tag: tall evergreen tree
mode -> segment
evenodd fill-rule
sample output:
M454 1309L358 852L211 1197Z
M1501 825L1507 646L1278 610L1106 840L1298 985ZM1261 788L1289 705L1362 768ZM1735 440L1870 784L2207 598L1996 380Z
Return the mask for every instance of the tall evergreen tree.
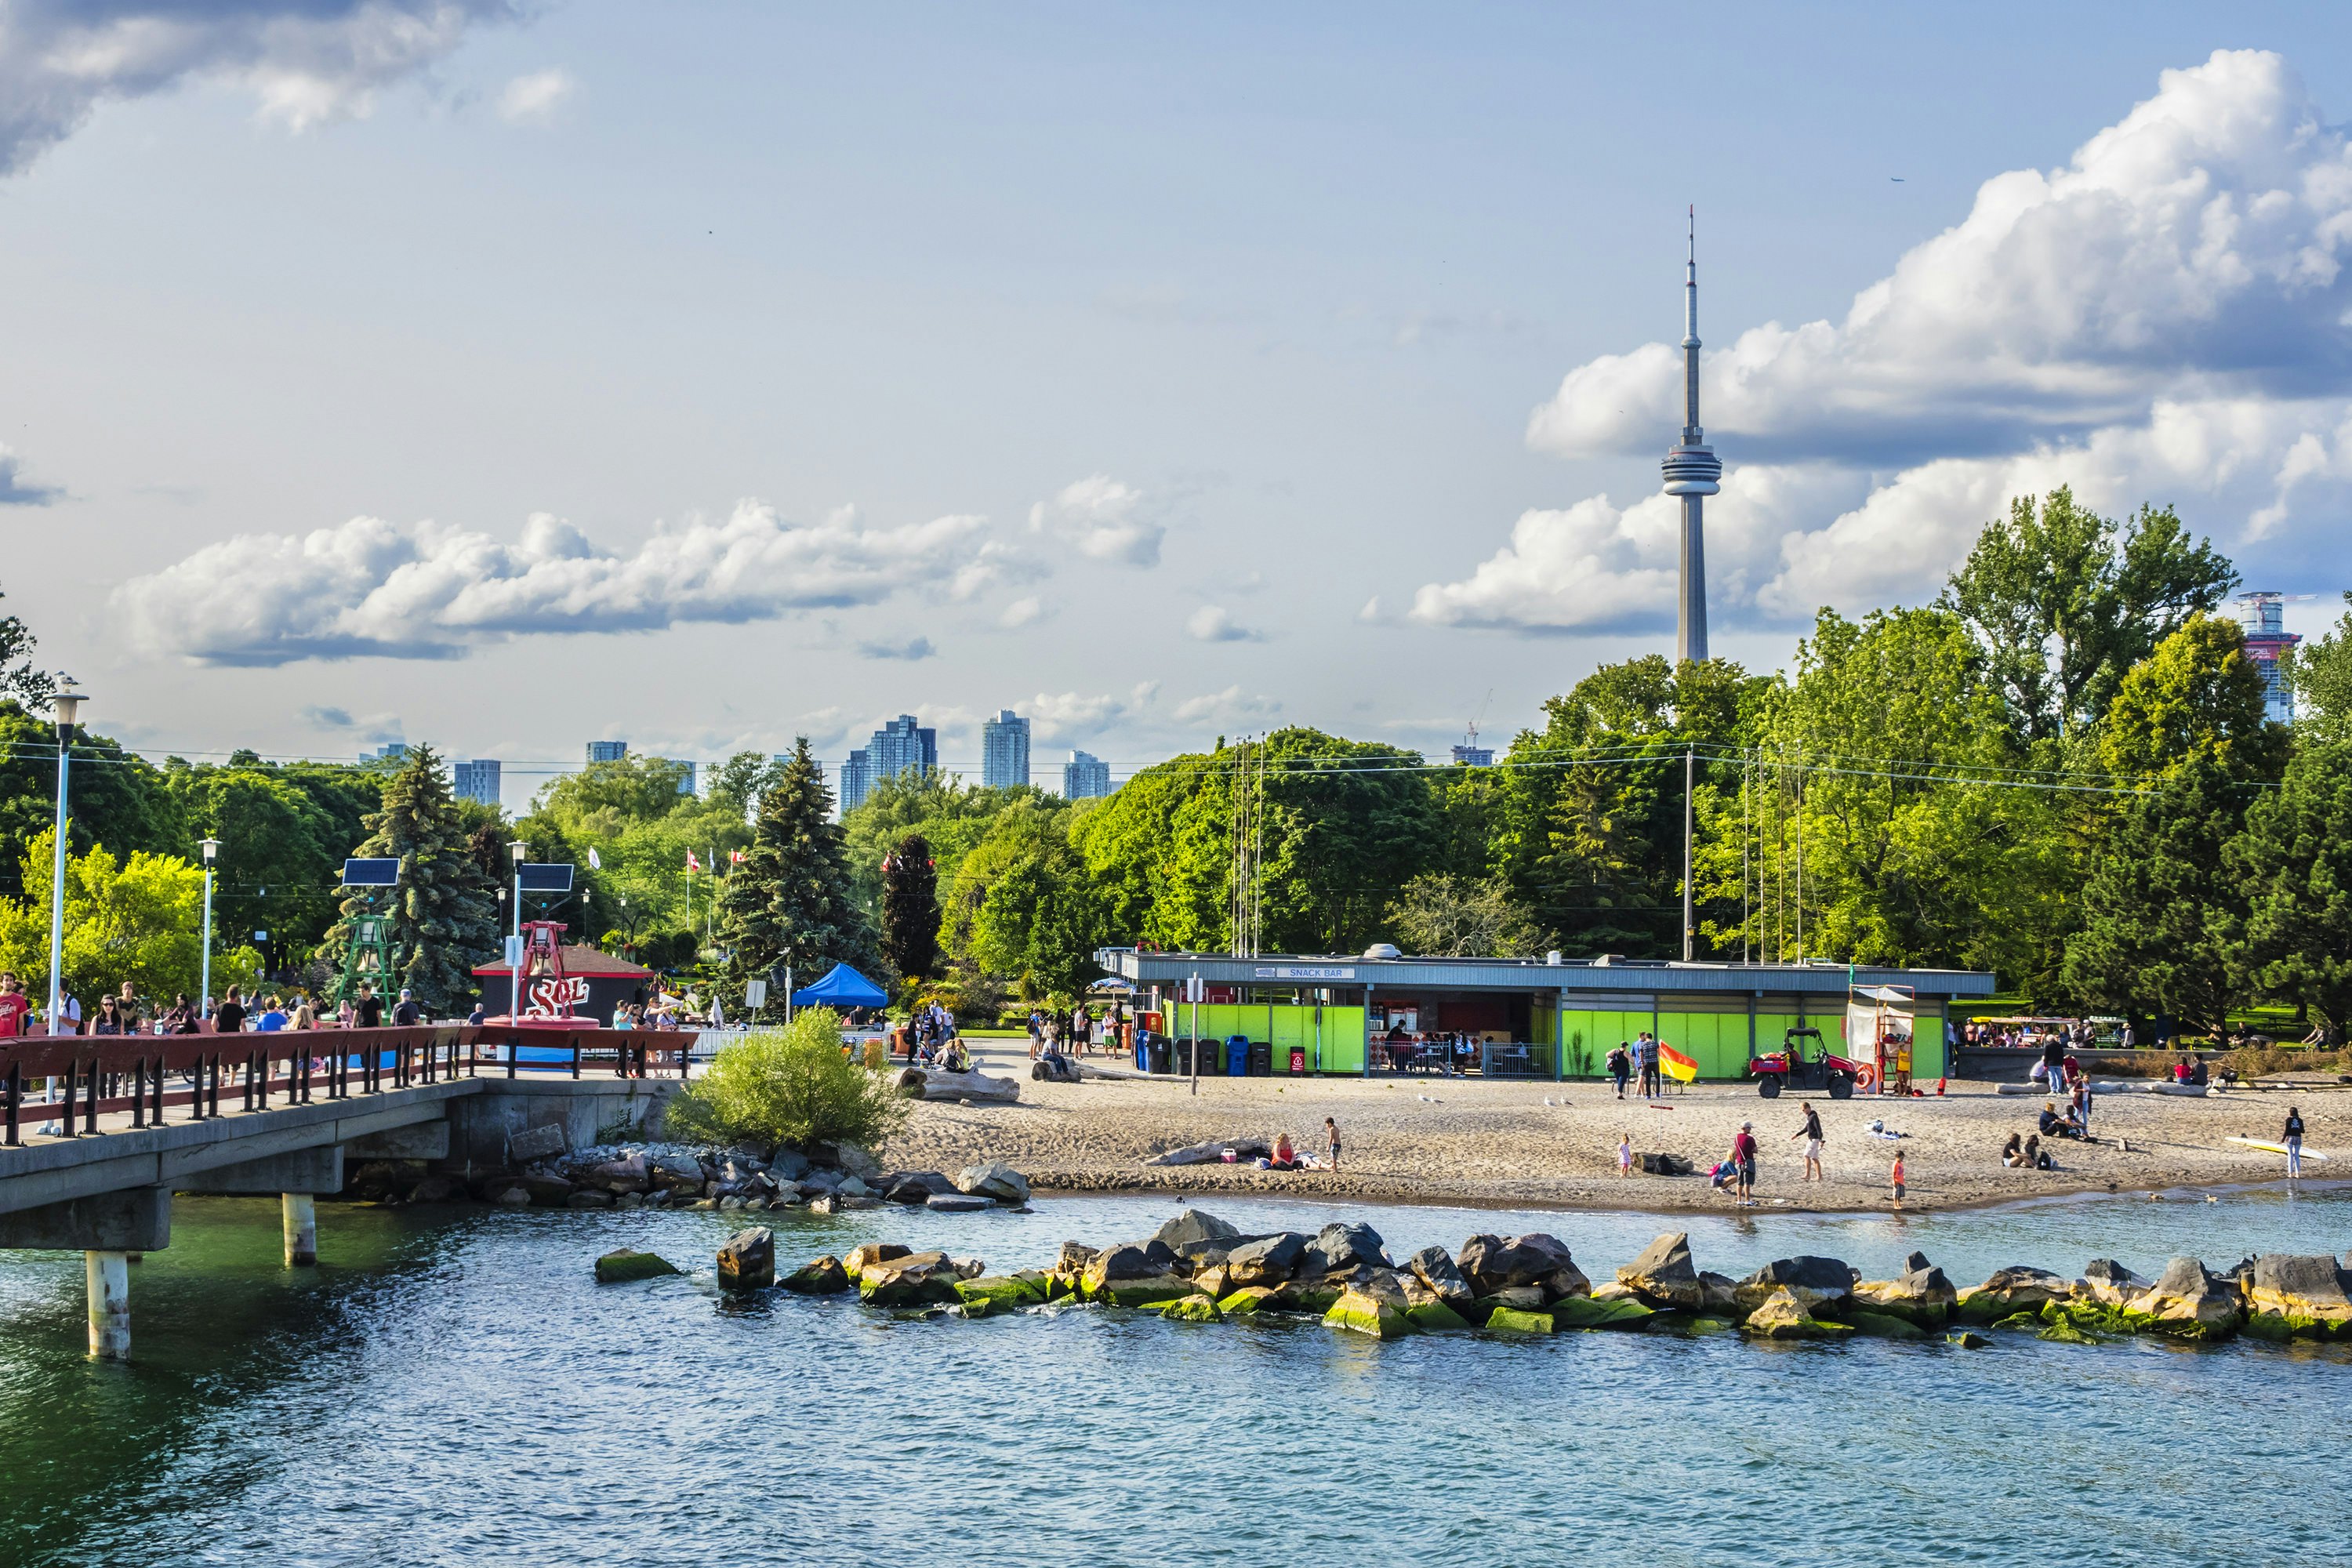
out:
M2250 907L2242 938L2231 953L2232 974L2247 988L2276 1000L2306 1005L2342 1040L2352 1023L2352 744L2303 749L2287 769L2281 787L2254 803L2243 833L2230 846L2230 863L2248 892Z
M2092 1004L2137 1019L2159 1015L2197 1026L2220 1023L2231 998L2229 963L2241 918L2238 884L2226 867L2225 851L2242 818L2248 787L2209 753L2196 755L2111 819L2095 851L2092 873L2083 890L2084 925L2068 942L2063 974L2071 992Z
M761 797L751 845L729 881L720 901L720 931L731 955L727 971L732 985L770 976L790 964L795 984L812 982L835 962L871 972L881 967L872 928L854 900L841 827L831 819L832 797L804 736L797 739L793 757Z
M921 834L910 832L902 836L883 863L882 946L884 956L901 975L910 979L929 978L938 963L940 913L937 892L937 872L928 840Z
M352 853L361 857L398 858L398 881L384 904L384 889L349 892L320 953L339 969L348 950L356 917L373 907L389 915L394 985L413 990L416 1003L433 1016L457 1014L475 993L470 969L494 955L499 946L496 892L473 858L468 823L454 800L441 761L428 744L412 749L400 770L385 783L381 807L365 817L369 835Z

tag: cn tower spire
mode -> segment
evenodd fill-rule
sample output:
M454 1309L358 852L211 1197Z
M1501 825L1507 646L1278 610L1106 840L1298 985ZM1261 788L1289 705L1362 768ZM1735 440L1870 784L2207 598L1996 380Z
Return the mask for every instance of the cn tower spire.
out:
M1718 493L1721 462L1705 443L1699 406L1699 350L1694 205L1690 210L1685 281L1685 329L1684 336L1685 411L1680 442L1671 449L1662 465L1665 493L1680 498L1682 508L1677 616L1677 661L1708 659L1704 557L1703 497Z

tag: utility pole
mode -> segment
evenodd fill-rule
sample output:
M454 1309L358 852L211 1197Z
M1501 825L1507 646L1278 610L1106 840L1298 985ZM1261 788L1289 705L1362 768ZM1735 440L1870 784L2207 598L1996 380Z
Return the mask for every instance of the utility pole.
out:
M1694 938L1692 875L1693 867L1695 752L1686 744L1685 754L1685 836L1683 884L1683 934L1682 955L1685 963L1692 961Z

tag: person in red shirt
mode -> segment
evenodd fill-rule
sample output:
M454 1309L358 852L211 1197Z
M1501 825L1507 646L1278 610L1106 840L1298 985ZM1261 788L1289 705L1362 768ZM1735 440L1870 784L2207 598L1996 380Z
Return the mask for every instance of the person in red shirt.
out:
M1743 1202L1752 1199L1758 1143L1753 1134L1752 1122L1743 1121L1740 1130L1734 1139L1730 1153L1737 1171L1735 1188L1736 1196Z
M32 1006L14 972L0 973L0 1036L16 1037L25 1034L26 1019Z

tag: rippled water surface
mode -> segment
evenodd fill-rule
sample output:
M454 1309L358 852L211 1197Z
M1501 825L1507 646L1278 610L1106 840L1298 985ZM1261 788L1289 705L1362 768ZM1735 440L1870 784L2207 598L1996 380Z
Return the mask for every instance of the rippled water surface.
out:
M1185 1327L1126 1314L1056 1310L978 1322L900 1321L838 1300L722 1301L709 1282L709 1254L732 1226L710 1214L320 1208L321 1269L282 1271L273 1202L181 1199L171 1248L133 1268L134 1364L85 1363L79 1256L0 1253L0 1563L464 1564L1561 1563L2342 1563L2352 1559L2352 1514L2338 1477L2352 1439L2352 1347L2061 1346L2008 1334L1984 1352L1928 1344L1751 1345L1734 1339L1577 1333L1530 1342L1449 1335L1381 1344L1305 1322ZM1919 1216L1690 1216L1699 1265L1735 1275L1792 1252L1832 1253L1878 1278L1915 1247L1967 1283L2008 1262L2077 1272L2095 1255L2153 1274L2177 1251L2223 1266L2252 1251L2352 1247L2352 1194L2248 1191L2209 1202L2108 1199ZM1176 1210L1168 1198L1045 1198L1028 1214L772 1215L789 1260L885 1237L982 1256L999 1270L1046 1262L1059 1240L1139 1237ZM1653 1216L1220 1201L1213 1210L1252 1230L1367 1218L1396 1253L1480 1231L1552 1230L1598 1279L1665 1226ZM690 1278L600 1289L588 1272L598 1251L646 1247L699 1271Z

